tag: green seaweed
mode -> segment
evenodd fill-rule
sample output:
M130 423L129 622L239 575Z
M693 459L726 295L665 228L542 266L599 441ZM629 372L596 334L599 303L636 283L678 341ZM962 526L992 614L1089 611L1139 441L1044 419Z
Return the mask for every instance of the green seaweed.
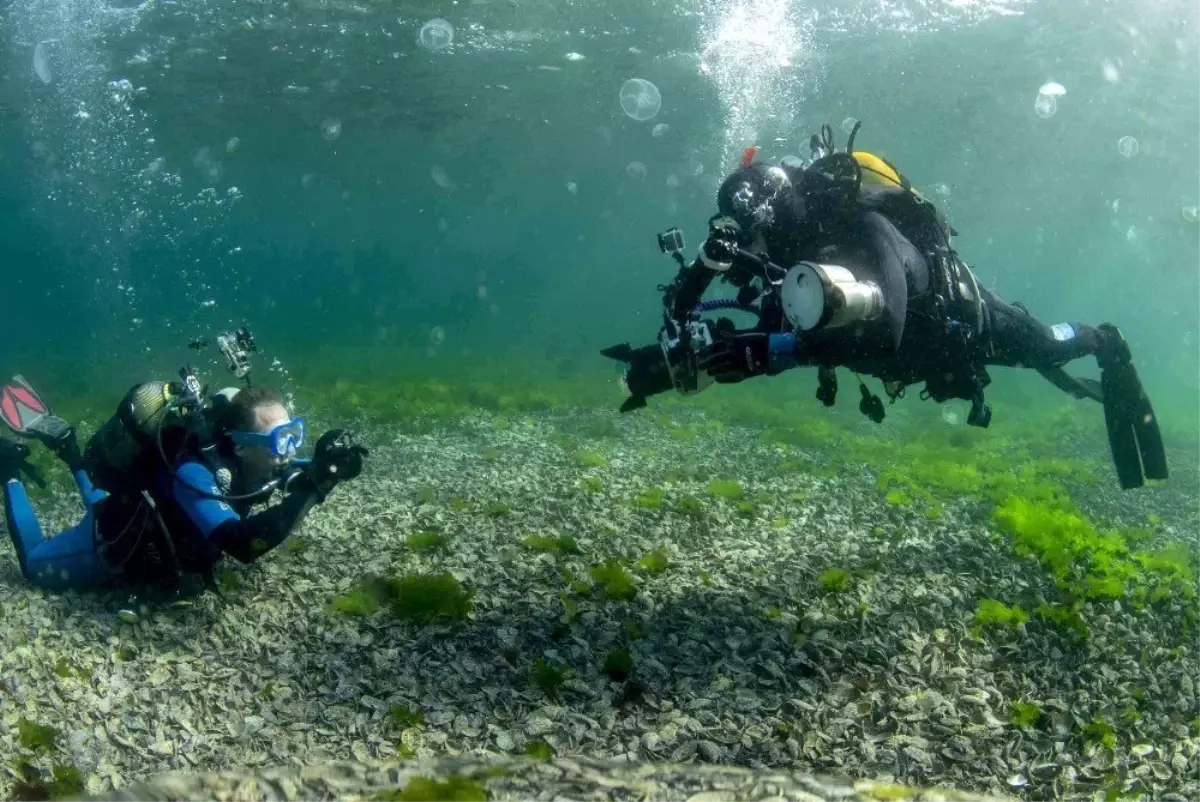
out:
M1049 604L1043 602L1033 611L1039 618L1055 626L1072 641L1078 644L1085 642L1090 636L1090 630L1080 611L1080 602L1068 605L1060 604Z
M444 550L449 547L451 538L443 533L434 531L421 531L408 534L405 544L414 551L427 551Z
M833 568L823 571L818 577L818 583L823 593L840 593L848 590L852 582L852 576L846 571L839 568Z
M1116 735L1115 731L1109 722L1101 716L1096 716L1087 724L1080 731L1085 743L1093 744L1110 749L1116 749Z
M372 615L380 609L380 600L379 595L371 589L365 587L353 589L349 593L336 595L331 603L331 607L335 612L346 615L363 617Z
M531 535L527 536L522 542L525 547L533 551L554 552L563 555L579 554L581 550L575 538L567 533L559 536Z
M1098 531L1080 514L1072 509L1036 503L1020 497L1010 497L995 509L994 518L999 527L1011 537L1017 555L1036 559L1046 566L1058 587L1071 599L1104 601L1131 596L1138 603L1165 601L1173 598L1196 599L1194 557L1183 543L1150 552L1132 552L1122 531Z
M706 486L706 491L711 495L729 502L737 502L742 500L745 496L745 492L740 482L733 480L715 478L708 482Z
M418 776L411 779L403 788L381 792L373 798L379 802L485 802L490 798L485 787L477 781L457 776L450 776L443 780L437 780Z
M638 567L650 574L660 574L666 571L671 563L670 555L665 548L661 547L646 554L638 560Z
M605 656L602 667L603 673L613 681L620 683L625 682L632 673L633 667L632 656L627 648L619 648L608 652Z
M634 499L633 503L638 509L649 510L657 510L662 508L665 500L665 491L661 488L650 488L643 491Z
M556 698L561 687L571 675L571 670L563 664L549 662L542 658L538 658L534 663L532 678L534 685L549 697Z
M235 593L240 588L241 582L241 577L240 572L229 568L223 568L217 571L216 578L217 585L220 595L230 595Z
M489 517L495 518L511 516L512 511L510 507L506 502L497 500L487 503L483 510L483 514Z
M579 480L579 487L585 492L595 494L602 492L604 485L603 481L597 477L584 477Z
M21 717L18 721L18 739L22 748L32 751L52 751L59 734L58 730L51 726L38 724Z
M607 460L602 456L595 452L581 449L572 454L572 461L577 465L584 468L602 468L607 466Z
M1013 702L1009 708L1009 718L1010 722L1013 726L1022 728L1035 726L1042 716L1041 708L1036 704L1017 702Z
M401 731L406 729L423 726L425 717L423 712L414 711L407 707L402 705L393 705L388 709L389 720L392 726L397 730Z
M474 589L465 587L451 574L445 572L437 575L411 575L393 579L390 583L390 604L392 614L401 619L422 623L436 621L460 622L466 620L474 607Z
M621 563L615 560L609 560L602 564L589 567L589 575L593 582L606 598L616 600L625 600L632 599L636 594L636 588L633 584L631 576Z
M698 499L692 496L685 496L678 501L676 505L677 511L683 514L698 520L706 519L707 513L703 503Z
M78 797L84 790L84 782L81 773L74 765L57 763L52 766L50 782L46 784L47 798L52 800Z
M988 627L1001 628L1013 628L1028 622L1028 613L1016 604L1010 607L994 599L983 599L978 602L976 611L972 620L973 627L978 631Z
M523 750L524 754L538 761L548 761L556 755L556 750L543 738L536 738L525 743Z

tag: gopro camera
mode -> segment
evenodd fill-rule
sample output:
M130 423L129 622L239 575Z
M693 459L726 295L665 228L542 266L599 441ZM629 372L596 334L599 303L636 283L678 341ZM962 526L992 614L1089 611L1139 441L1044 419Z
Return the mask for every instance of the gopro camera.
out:
M657 235L658 244L663 254L674 254L681 253L685 248L684 238L681 230L677 227L672 227L666 231Z
M258 351L257 346L251 333L246 327L241 327L235 331L222 334L216 338L217 345L226 360L228 369L238 378L245 378L250 373L250 354Z

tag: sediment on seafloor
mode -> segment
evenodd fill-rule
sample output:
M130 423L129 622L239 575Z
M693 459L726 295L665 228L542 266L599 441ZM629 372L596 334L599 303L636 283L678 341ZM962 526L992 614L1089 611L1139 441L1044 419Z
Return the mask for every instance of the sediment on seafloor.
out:
M1141 791L1163 799L1198 799L1195 687L1200 678L1195 645L1151 611L1111 602L1087 608L1090 639L1076 645L1033 623L992 634L972 630L977 602L1052 594L1053 585L1037 562L1019 559L976 501L951 502L935 521L885 503L870 472L777 472L780 461L820 463L822 455L764 442L745 430L697 425L681 438L646 416L613 420L605 413L547 413L502 420L479 414L423 435L366 431L372 451L363 477L338 489L290 541L253 567L230 566L221 573L221 593L152 606L117 595L50 594L24 584L8 543L0 548L0 750L11 759L0 794L77 773L83 792L100 795L163 774L218 772L246 778L329 763L460 758L492 762L515 754L689 765L659 776L664 799L705 791L687 779L717 765L783 773L779 793L822 793L790 775L830 776L1032 799ZM458 622L411 623L385 609L360 617L335 610L332 601L361 587L366 578L450 573L470 595L470 615ZM39 505L48 530L76 520L76 505L68 499ZM1195 498L1165 495L1157 513L1168 522L1194 514ZM619 564L628 588L605 594L603 564ZM1017 703L1037 708L1033 725L1013 722ZM754 776L728 769L730 779L763 793ZM550 777L571 760L524 775ZM1111 723L1112 742L1089 724ZM597 787L566 784L586 799ZM353 785L356 795L384 785Z

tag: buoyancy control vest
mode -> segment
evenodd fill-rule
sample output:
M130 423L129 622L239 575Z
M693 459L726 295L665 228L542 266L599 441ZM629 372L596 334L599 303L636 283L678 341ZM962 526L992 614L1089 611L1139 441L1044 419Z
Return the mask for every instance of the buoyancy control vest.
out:
M901 397L907 384L926 382L922 397L942 401L957 397L973 402L969 423L986 426L991 414L983 403L983 389L991 382L983 365L990 347L988 314L978 283L968 266L958 257L950 240L956 233L932 202L922 195L895 166L879 155L852 148L857 125L844 152L833 149L831 129L823 126L823 154L801 170L793 170L794 184L802 195L806 218L828 234L820 239L836 242L843 232L866 242L864 250L895 265L875 265L877 274L903 273L907 291L903 306L903 338L894 325L889 331L896 345L892 358L869 358L859 367L884 381L890 398ZM912 269L911 248L921 255L924 269ZM874 214L884 218L886 225L870 222ZM882 280L898 285L895 275ZM896 231L907 243L895 240Z

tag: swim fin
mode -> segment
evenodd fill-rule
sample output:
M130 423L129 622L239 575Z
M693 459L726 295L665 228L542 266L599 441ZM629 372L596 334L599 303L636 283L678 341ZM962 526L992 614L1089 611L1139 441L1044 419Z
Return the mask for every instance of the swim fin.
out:
M1144 486L1145 479L1165 480L1168 475L1165 451L1157 419L1132 362L1129 347L1117 328L1109 324L1103 324L1097 328L1109 335L1106 347L1096 354L1101 370L1101 383L1106 426L1113 460L1122 490Z
M22 376L18 375L0 389L0 419L18 435L37 439L52 447L60 442L72 432L72 427L64 420L53 415L49 407L29 383Z
M0 389L0 418L16 433L23 436L30 436L32 428L44 417L51 414L48 405L43 402L40 396L22 376L18 375Z

